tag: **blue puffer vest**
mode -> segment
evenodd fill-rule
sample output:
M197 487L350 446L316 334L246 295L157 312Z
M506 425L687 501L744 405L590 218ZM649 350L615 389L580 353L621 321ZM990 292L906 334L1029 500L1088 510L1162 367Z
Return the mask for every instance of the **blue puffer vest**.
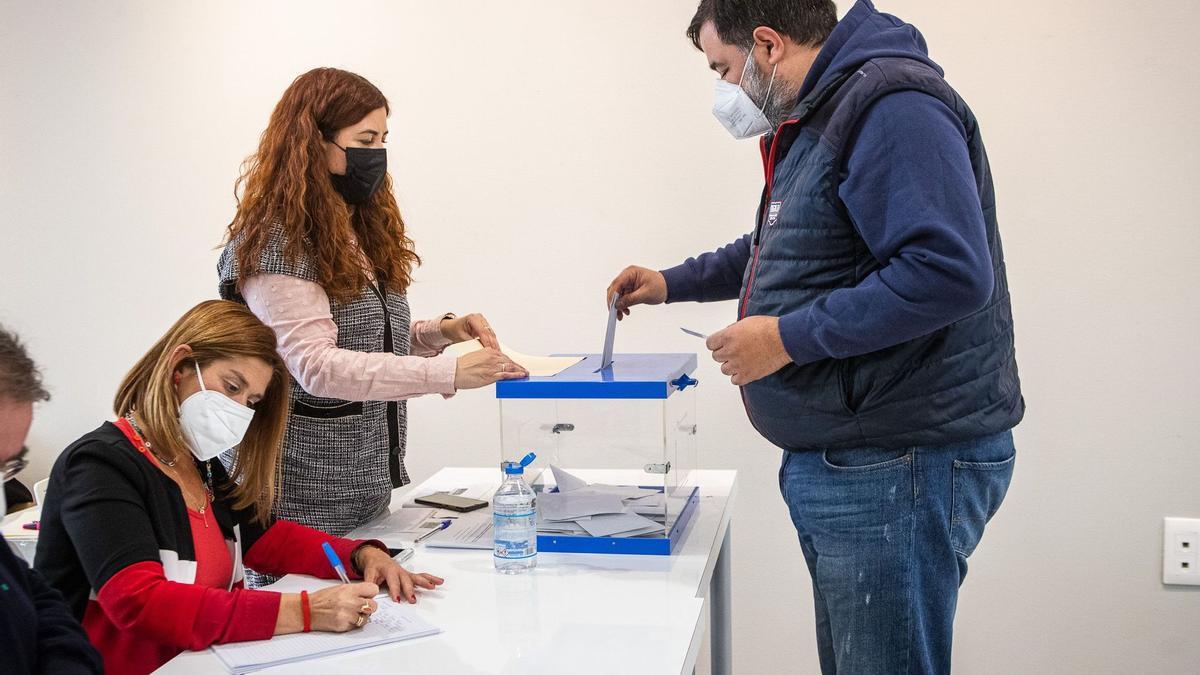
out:
M791 365L742 389L747 409L756 428L772 443L793 450L870 446L895 448L963 441L1007 430L1019 423L1024 411L1014 353L1013 326L990 169L976 119L970 109L934 68L910 58L877 58L806 96L787 120L763 144L767 180L740 302L740 316L759 315L780 316L801 308L837 289L855 286L880 267L857 232L837 194L845 150L861 116L880 97L896 91L915 90L937 98L959 115L967 133L969 151L984 213L994 275L994 291L985 308L935 332L883 350L846 359L826 359L803 366Z

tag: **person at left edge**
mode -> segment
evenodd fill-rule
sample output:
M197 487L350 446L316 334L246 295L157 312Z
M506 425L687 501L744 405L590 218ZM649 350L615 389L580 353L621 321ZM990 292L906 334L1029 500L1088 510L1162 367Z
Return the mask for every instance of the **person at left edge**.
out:
M432 589L443 582L437 576L407 572L392 559L382 543L333 537L295 523L270 518L288 402L287 374L275 348L275 334L242 305L214 299L193 307L134 365L119 388L113 404L118 418L86 434L63 451L52 468L34 566L63 594L103 658L106 673L138 675L153 671L184 650L200 650L214 644L262 639L309 630L343 633L363 626L377 606L373 597L385 583L393 600L416 601L414 586ZM243 563L265 572L336 578L322 545L330 542L349 574L362 582L333 585L309 594L281 593L243 588ZM233 470L228 475L217 454L235 447Z
M102 673L101 661L79 623L72 615L62 595L12 551L4 538L0 538L0 671L17 675L68 675ZM6 484L26 466L25 450L22 446L32 421L34 403L50 398L36 368L21 344L13 334L0 327L0 469ZM7 501L0 501L0 518L5 514Z
M525 370L500 353L496 334L481 314L412 321L407 297L412 269L419 261L393 194L386 147L390 106L380 89L361 75L334 68L318 68L300 75L284 92L238 182L242 195L218 264L220 296L244 303L278 335L278 348L292 376L292 402L284 442L282 491L275 505L275 515L341 536L386 512L393 489L410 482L404 463L407 443L407 399L436 393L448 397L459 391L526 376ZM477 338L486 349L456 357L441 352L448 344ZM252 570L247 581L252 586L271 581Z

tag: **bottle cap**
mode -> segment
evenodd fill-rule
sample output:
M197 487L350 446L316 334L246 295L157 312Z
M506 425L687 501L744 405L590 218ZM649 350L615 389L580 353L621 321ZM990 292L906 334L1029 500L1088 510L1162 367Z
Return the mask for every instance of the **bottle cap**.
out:
M524 469L527 465L531 464L536 458L535 454L530 452L519 462L505 462L504 467L504 473L507 475L523 475Z

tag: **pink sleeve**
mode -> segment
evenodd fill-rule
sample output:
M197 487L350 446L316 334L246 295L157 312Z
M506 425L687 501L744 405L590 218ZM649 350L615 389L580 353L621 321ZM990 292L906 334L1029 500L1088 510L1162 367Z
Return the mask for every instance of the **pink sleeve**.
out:
M453 318L454 314L446 314L433 320L419 320L412 322L410 331L411 341L410 354L417 356L428 357L440 354L452 342L442 334L440 324L442 320Z
M332 318L328 297L320 284L285 275L259 274L244 280L242 294L252 312L276 333L279 351L289 371L305 391L315 396L354 401L377 400L400 400L433 393L449 396L455 394L454 379L457 361L451 354L427 358L420 356L399 356L382 352L370 353L337 348L337 327Z

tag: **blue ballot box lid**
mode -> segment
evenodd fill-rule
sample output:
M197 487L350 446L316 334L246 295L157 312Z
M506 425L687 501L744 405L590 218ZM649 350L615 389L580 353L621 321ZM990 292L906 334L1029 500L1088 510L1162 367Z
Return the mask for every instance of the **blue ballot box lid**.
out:
M548 377L531 377L519 380L504 380L496 383L496 397L500 399L665 399L679 389L694 385L696 381L687 377L697 369L697 358L695 354L616 354L610 367L600 370L601 354L589 354L582 361L556 375Z

